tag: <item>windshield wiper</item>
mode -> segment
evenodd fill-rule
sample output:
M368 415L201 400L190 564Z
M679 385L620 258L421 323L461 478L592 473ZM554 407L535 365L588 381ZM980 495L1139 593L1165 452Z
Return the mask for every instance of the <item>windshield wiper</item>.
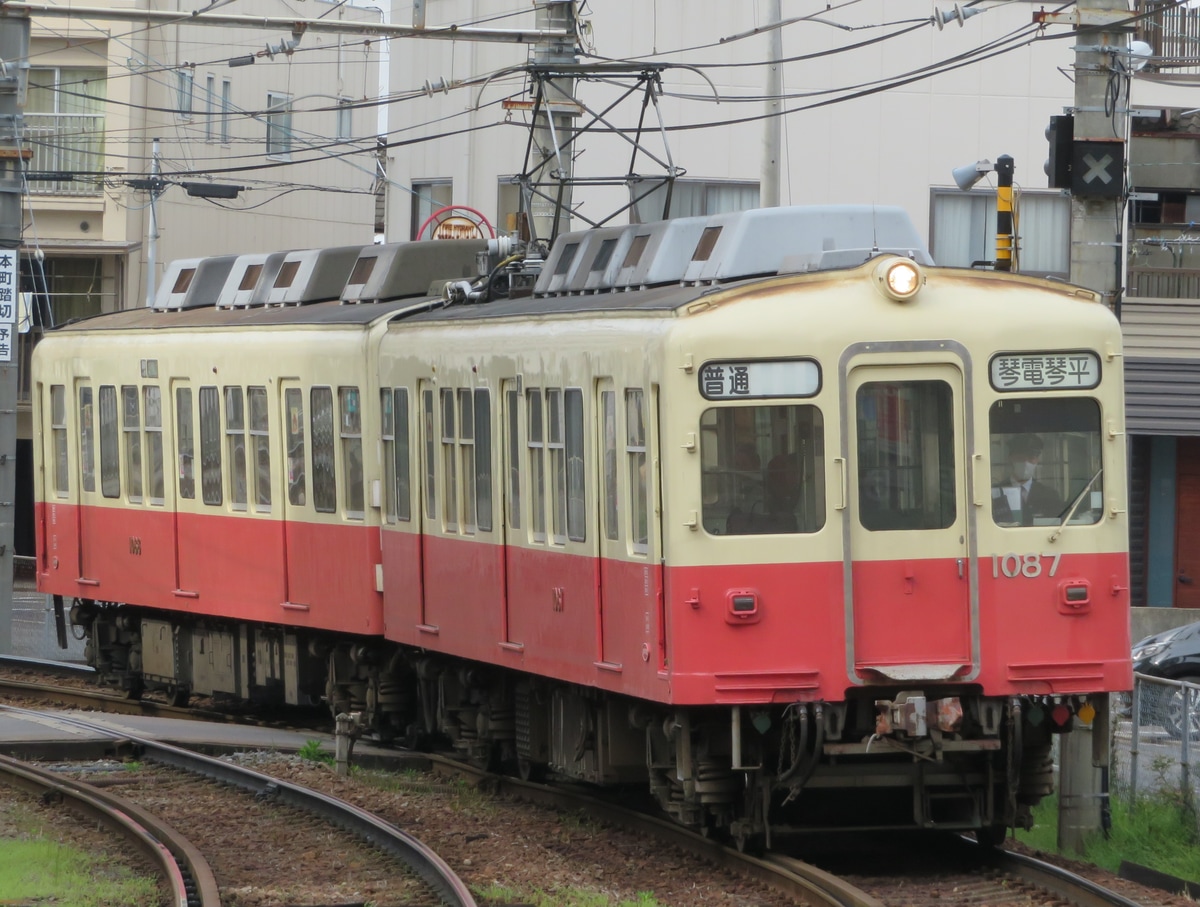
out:
M1097 468L1097 470L1074 499L1059 524L1054 533L1049 536L1049 541L1054 542L1058 538L1062 531L1076 511L1083 500L1090 490L1092 486L1101 475L1104 467Z

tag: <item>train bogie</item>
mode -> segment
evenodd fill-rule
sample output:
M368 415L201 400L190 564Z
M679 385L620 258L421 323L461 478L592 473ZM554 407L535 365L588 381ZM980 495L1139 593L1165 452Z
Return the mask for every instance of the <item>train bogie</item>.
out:
M841 826L995 829L1027 820L1029 808L1050 789L1050 738L1103 715L1106 694L1130 685L1120 331L1114 317L1087 291L1015 276L934 269L892 211L763 211L566 236L553 248L533 294L495 292L511 262L481 261L482 281L454 279L441 297L370 303L393 276L416 293L412 261L441 270L471 261L483 248L362 250L338 302L260 308L212 309L181 307L169 329L137 312L44 340L37 362L41 445L39 582L46 591L78 599L93 662L122 684L300 703L322 699L334 713L358 713L380 737L451 746L474 763L607 785L641 784L677 821L747 841L766 832ZM99 412L100 479L116 465L115 494L88 487ZM136 377L120 351L143 336L158 342ZM236 282L238 262L219 261L203 283ZM127 486L134 434L139 452L140 497ZM129 386L140 423L118 418ZM311 271L351 267L345 250Z

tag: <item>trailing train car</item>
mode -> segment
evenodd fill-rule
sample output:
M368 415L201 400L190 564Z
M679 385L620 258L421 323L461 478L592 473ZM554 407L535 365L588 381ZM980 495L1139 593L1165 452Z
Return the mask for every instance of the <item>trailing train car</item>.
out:
M364 249L334 302L250 305L120 313L53 333L35 351L40 588L75 601L71 618L88 633L90 658L125 686L327 701L333 712L358 712L381 737L448 743L476 761L608 785L643 784L675 820L746 841L793 828L951 828L996 839L1051 788L1051 736L1107 716L1107 693L1130 687L1121 336L1115 317L1087 290L1013 275L933 268L907 218L892 208L768 209L565 235L550 250L531 293L520 290L527 267L497 247L435 252L436 242L393 247L442 294L361 293ZM192 440L179 417L174 380L211 392L211 424L199 446L209 453L213 501L184 497L183 478L162 480L161 513L128 492L131 434L174 464ZM82 392L134 398L162 385L161 438L100 408L102 462L114 476L111 497L87 489L93 435ZM262 478L278 508L235 508L239 443L263 455ZM242 441L227 387L265 389L265 432ZM331 510L282 504L301 463L305 475L332 474ZM124 546L157 517L153 569ZM288 583L296 556L315 577L303 602ZM469 258L479 259L476 279L449 272ZM187 586L180 562L204 571ZM179 526L195 531L182 555Z

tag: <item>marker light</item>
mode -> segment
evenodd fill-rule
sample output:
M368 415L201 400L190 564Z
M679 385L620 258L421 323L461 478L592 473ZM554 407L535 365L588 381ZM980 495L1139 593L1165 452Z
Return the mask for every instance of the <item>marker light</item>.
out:
M893 300L901 302L907 301L914 297L924 283L924 276L916 263L910 259L890 258L881 263L876 271L876 276L884 293Z

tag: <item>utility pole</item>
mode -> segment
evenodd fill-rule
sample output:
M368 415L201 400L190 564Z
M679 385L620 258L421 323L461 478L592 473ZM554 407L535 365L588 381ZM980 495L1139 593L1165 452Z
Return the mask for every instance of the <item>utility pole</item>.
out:
M574 126L573 119L577 112L574 78L561 76L542 82L542 103L535 120L533 134L534 151L542 157L540 165L532 168L532 183L558 182L558 196L555 201L534 193L525 199L534 237L548 243L560 233L570 231L572 202L571 179L573 167L574 144L568 141ZM575 0L540 0L536 9L536 28L570 36L563 38L550 37L539 40L534 46L533 63L537 66L571 65L578 62L575 47Z
M152 158L150 172L150 179L147 241L145 254L146 274L146 287L145 304L147 308L153 307L155 299L156 286L156 247L159 236L156 209L156 200L161 191L159 183L160 163L160 152L159 139L155 137L152 141Z
M24 89L26 84L30 23L27 17L12 17L0 11L0 653L11 653L12 645L16 472L16 417L19 363L16 355L17 339L15 327L19 288L19 252L22 230L22 149Z
M775 207L781 204L782 109L782 25L781 0L768 0L767 25L769 29L768 59L773 61L767 68L766 97L766 118L764 122L764 151L760 189L760 207Z
M1070 281L1100 293L1105 303L1116 310L1120 303L1125 189L1124 184L1125 141L1128 112L1128 81L1117 61L1121 51L1127 54L1130 11L1125 0L1081 0L1075 9L1056 13L1034 13L1034 22L1074 24L1076 32L1074 75L1073 135L1070 141L1071 236ZM1101 831L1108 803L1107 774L1110 753L1108 696L1102 695L1088 700L1097 713L1090 727L1076 718L1071 732L1060 737L1058 844L1060 850L1081 853L1087 836Z

